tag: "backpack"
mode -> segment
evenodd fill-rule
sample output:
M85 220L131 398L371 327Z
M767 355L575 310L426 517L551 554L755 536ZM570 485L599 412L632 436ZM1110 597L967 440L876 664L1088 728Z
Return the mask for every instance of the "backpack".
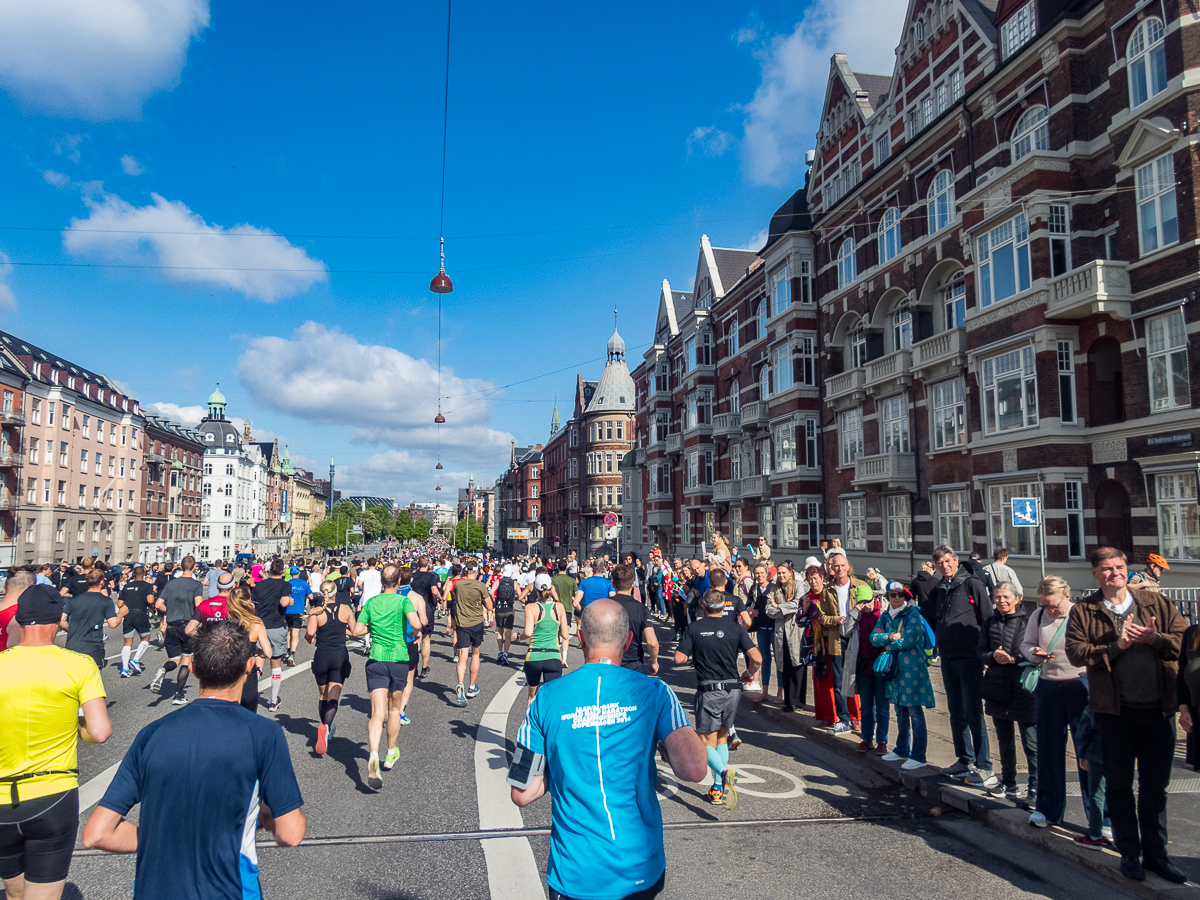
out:
M918 613L918 617L922 623L923 629L923 634L919 647L924 653L927 666L932 665L933 661L938 658L939 654L937 647L936 635L929 623L924 617Z
M496 604L497 610L506 612L512 609L516 599L516 589L514 580L507 576L500 579L496 592Z

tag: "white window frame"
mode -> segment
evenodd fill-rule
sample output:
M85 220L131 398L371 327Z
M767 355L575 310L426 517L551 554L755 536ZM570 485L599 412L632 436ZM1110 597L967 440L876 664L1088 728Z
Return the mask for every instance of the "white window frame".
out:
M1030 427L1035 427L1038 423L1036 359L1032 345L1026 345L983 360L980 367L983 396L983 434L988 435ZM1019 394L1012 395L1020 398L1020 424L1001 425L1001 417L1003 413L1000 405L1004 399L998 390L1001 379L1005 382L1016 380L1020 382Z
M885 530L887 538L887 549L891 552L906 552L912 550L912 521L909 494L890 494L884 496L885 520Z
M967 442L966 409L963 380L958 377L930 385L930 403L933 419L931 428L933 439L933 447L935 451L965 448Z
M1033 152L1049 149L1049 113L1045 106L1039 104L1028 108L1022 113L1014 126L1011 139L1012 162L1016 163Z
M1162 20L1157 17L1148 17L1141 21L1131 35L1126 47L1127 63L1126 67L1131 110L1146 103L1167 89L1169 82L1167 70L1164 38L1165 30ZM1138 96L1140 86L1142 95Z
M817 419L812 417L803 419L805 442L805 467L809 469L819 469L817 426Z
M902 453L910 452L909 427L909 406L907 397L902 393L880 399L878 408L879 416L880 446L883 453L894 451Z
M1031 282L1031 267L1028 222L1023 211L988 230L976 240L977 252L976 261L978 276L980 306L985 307L998 303L1029 289ZM997 276L1007 270L1001 267L1011 260L1011 283L997 280ZM1001 291L1009 291L1001 296Z
M857 458L863 454L863 428L861 408L852 408L839 413L838 420L839 461L841 467L852 466Z
M1057 356L1056 354L1059 388L1060 410L1060 419L1065 424L1078 424L1078 409L1075 379L1075 370L1074 349L1071 341L1057 341Z
M901 217L899 210L895 207L889 207L882 215L878 228L878 241L879 263L884 264L894 259L900 255L902 249L900 225Z
M1193 470L1159 474L1155 476L1155 498L1157 509L1159 552L1168 560L1185 560L1194 561L1200 558L1200 513L1197 509L1196 490L1196 474Z
M805 386L815 386L816 382L815 374L816 368L815 337L811 336L801 336L800 341L800 365L801 371L798 383Z
M1168 153L1135 168L1134 175L1138 221L1139 254L1144 255L1177 243L1179 239L1179 228L1173 155Z
M937 543L949 546L961 554L972 550L971 527L970 492L964 488L960 490L940 491L933 493L933 504L937 530Z
M891 156L890 133L885 133L875 140L875 162L876 168L884 164Z
M837 258L838 285L839 289L847 287L855 281L857 276L856 243L854 237L847 237L840 245Z
M1086 538L1084 533L1083 490L1082 482L1078 480L1066 479L1064 485L1065 501L1064 505L1067 524L1067 546L1069 558L1083 558L1086 554Z
M773 430L773 438L775 454L775 461L774 465L776 473L792 471L796 468L796 455L795 426L791 420L778 424Z
M774 370L774 393L781 393L788 390L794 386L794 366L792 360L792 345L790 340L772 349L772 366Z
M865 550L867 545L865 499L861 497L855 498L845 498L841 499L843 534L842 541L844 550Z
M1051 204L1049 207L1048 226L1050 250L1051 277L1059 277L1072 269L1070 231L1070 208L1064 204Z
M739 352L740 344L739 325L738 320L735 316L727 325L727 338L728 356L734 356Z
M785 502L778 505L777 510L777 519L779 523L779 543L782 548L797 548L799 543L796 513L796 506L794 502Z
M930 235L937 233L952 223L956 217L954 182L953 174L947 169L942 169L935 174L927 194L927 208L928 230Z
M1031 40L1035 36L1037 27L1036 16L1036 3L1032 0L1015 12L1000 28L1001 46L1001 58L1006 59Z
M792 294L790 265L786 263L772 275L771 297L772 303L772 315L777 316L788 309L791 305Z
M1007 548L1012 556L1036 558L1041 556L1041 529L1034 527L1014 527L1012 523L1011 499L1018 498L1036 497L1041 507L1041 488L1037 481L1023 483L989 484L986 494L988 505L989 535L992 548L1003 546Z
M912 345L913 321L911 308L906 298L889 314L892 337L892 350L897 351L911 349Z
M939 288L939 293L943 317L943 327L946 332L965 325L965 304L966 300L965 277L964 271L959 270L951 279Z
M1165 314L1148 319L1145 324L1145 340L1147 355L1149 400L1152 413L1187 407L1191 405L1187 345L1188 341L1187 326L1181 308Z

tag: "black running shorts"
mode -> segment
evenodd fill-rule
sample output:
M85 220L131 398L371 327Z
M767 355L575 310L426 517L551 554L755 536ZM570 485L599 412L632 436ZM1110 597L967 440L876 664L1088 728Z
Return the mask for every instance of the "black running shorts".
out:
M346 648L332 648L318 647L315 652L312 663L312 670L318 686L323 686L329 683L344 684L351 674L351 665Z
M407 650L409 657L408 664L410 671L417 669L420 665L419 641L411 641L406 643Z
M300 614L288 614L285 616L286 626L290 629L299 629L304 627L303 616Z
M8 881L22 874L26 883L45 884L65 880L68 874L79 823L79 809L78 788L22 802L18 806L0 805L0 878Z
M145 610L127 612L123 622L123 637L132 637L136 635L148 635L151 630L148 614Z
M512 610L496 613L496 627L498 630L513 629L515 620L515 613Z
M524 672L526 676L527 686L538 686L544 682L556 679L562 675L562 659L548 659L546 660L525 660L524 665Z
M482 622L478 624L470 627L458 625L456 629L456 649L460 650L463 649L476 648L482 645L486 625Z
M192 656L192 638L184 632L187 623L175 624L168 623L164 638L166 653L168 660L176 660L183 656Z

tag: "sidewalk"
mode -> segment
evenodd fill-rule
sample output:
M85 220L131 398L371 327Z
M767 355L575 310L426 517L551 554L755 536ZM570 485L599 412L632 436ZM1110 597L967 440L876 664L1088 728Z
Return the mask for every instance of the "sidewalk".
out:
M889 763L873 753L858 754L859 734L834 735L829 729L816 727L811 706L790 714L769 699L762 703L759 694L744 694L741 701L777 724L817 740L940 804L965 812L990 827L1025 840L1116 882L1124 890L1141 897L1160 898L1200 897L1200 785L1200 774L1183 763L1183 735L1180 731L1168 801L1169 849L1172 860L1194 883L1177 887L1148 872L1146 882L1136 883L1119 874L1119 855L1113 850L1092 851L1075 844L1071 838L1085 831L1079 784L1074 778L1074 753L1068 740L1067 783L1068 802L1064 826L1039 829L1028 825L1029 810L941 775L940 770L955 763L946 699L938 663L929 668L937 706L926 710L929 769L902 771L899 763ZM995 772L999 774L998 746L990 719L986 718ZM1024 787L1027 771L1018 739L1018 781ZM889 736L889 749L896 735L894 709Z

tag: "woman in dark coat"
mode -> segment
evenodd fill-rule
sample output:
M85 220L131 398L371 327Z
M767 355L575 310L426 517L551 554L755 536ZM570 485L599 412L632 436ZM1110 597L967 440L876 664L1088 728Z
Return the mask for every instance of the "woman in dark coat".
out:
M1196 726L1200 723L1200 625L1191 625L1183 635L1177 682L1177 694L1179 705L1179 719L1181 728L1186 732L1186 762L1200 771L1200 735Z
M1022 687L1020 677L1022 670L1019 664L1023 658L1020 649L1029 614L1021 609L1021 599L1013 585L1006 582L998 586L993 596L994 612L982 625L978 649L980 658L986 669L979 691L985 702L985 712L992 718L998 741L1001 766L1001 783L990 791L1017 803L1023 796L1016 780L1016 751L1014 731L1019 730L1028 769L1028 797L1037 797L1037 761L1036 706L1034 694Z

